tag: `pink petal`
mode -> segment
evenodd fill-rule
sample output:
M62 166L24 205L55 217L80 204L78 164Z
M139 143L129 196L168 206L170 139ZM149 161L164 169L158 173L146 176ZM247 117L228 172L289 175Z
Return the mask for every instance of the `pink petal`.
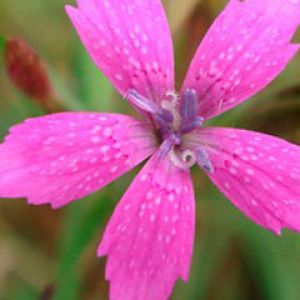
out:
M214 174L210 175L211 179L217 186L233 203L237 207L256 223L279 234L282 228L288 228L300 232L300 147L289 143L279 138L254 132L243 130L220 128L208 128L201 130L199 137L208 147L210 154L210 158L215 170Z
M129 89L134 89L150 99L156 99L158 102L162 96L169 90L174 90L174 73L173 50L172 42L169 29L162 5L159 0L147 0L143 1L133 0L126 0L122 1L114 0L107 1L93 0L78 0L79 9L77 9L67 5L66 10L74 25L82 41L95 63L106 75L120 92L125 97Z
M71 201L82 197L99 189L129 170L153 153L155 146L155 142L149 126L128 116L108 114L86 113L62 113L27 120L22 124L12 128L4 143L0 145L0 197L27 197L29 202L33 204L42 204L49 203L55 208L63 206Z
M181 170L174 166L167 157L159 162L155 156L147 164L136 178L117 207L110 221L98 250L98 256L108 255L106 277L110 282L110 300L130 300L134 299L153 300L162 300L168 298L175 282L180 275L186 281L188 277L194 237L194 222L195 216L193 187L189 173Z
M244 0L231 0L225 9L212 26L199 47L188 72L183 89L190 88L197 90L200 99L199 108L199 115L210 118L234 107L255 94L271 82L285 67L299 49L299 45L292 44L291 40L297 28L300 24L300 1L294 0Z

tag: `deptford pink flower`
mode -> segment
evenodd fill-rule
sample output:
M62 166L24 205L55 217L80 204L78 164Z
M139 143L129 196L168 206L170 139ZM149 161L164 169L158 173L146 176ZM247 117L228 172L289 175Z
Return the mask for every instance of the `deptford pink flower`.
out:
M67 12L94 61L120 92L143 115L143 121L117 114L79 113L63 113L28 120L24 123L13 127L0 148L0 196L5 197L27 197L30 204L51 204L55 209L99 189L152 155L121 200L110 221L98 250L98 256L108 255L106 277L110 282L110 299L167 299L178 276L187 281L193 245L195 212L193 188L189 169L195 164L201 167L222 192L242 211L256 223L278 234L284 228L300 231L300 148L276 137L238 129L214 128L203 128L204 121L232 108L255 94L271 82L285 67L299 49L299 45L292 44L291 40L300 22L300 0L231 0L211 28L199 47L191 65L181 91L176 95L174 83L173 49L166 18L159 0L102 0L78 0L78 8L67 6Z

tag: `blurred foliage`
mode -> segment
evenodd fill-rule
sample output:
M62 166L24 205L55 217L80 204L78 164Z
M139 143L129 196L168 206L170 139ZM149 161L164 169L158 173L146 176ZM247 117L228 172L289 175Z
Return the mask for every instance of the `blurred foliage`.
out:
M6 39L4 37L0 36L0 52L2 56L3 54L3 52L5 48L6 43Z
M0 300L77 300L107 299L108 286L104 279L105 259L96 259L96 248L107 221L115 205L137 170L100 191L59 211L53 211L48 207L29 207L24 201L0 200ZM240 300L298 300L300 293L300 235L287 231L279 238L252 223L229 203L199 172L195 170L195 186L197 198L197 232L189 283L184 284L179 281L171 299ZM55 100L61 109L130 112L130 108L117 94L106 79L92 63L79 41L63 9L65 0L35 1L0 0L0 36L9 37L22 37L36 50L47 65L55 92ZM237 126L279 135L300 144L300 81L299 77L300 61L299 55L273 84L244 105L212 121L214 125ZM177 86L181 84L189 62L201 39L226 2L225 0L164 0L171 25L176 51ZM0 137L4 136L11 125L29 117L45 114L45 109L15 89L6 76L5 70L1 66L0 71ZM0 52L4 47L5 39L0 37ZM0 66L5 65L1 55Z

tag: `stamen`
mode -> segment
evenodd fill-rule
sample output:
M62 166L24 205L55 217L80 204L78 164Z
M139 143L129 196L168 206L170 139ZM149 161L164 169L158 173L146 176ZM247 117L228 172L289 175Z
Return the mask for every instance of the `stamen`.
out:
M188 89L183 92L181 100L180 112L183 123L187 122L190 120L196 119L195 118L197 114L198 103L198 99L197 92L193 89Z
M182 134L185 134L190 132L196 128L198 128L202 126L204 121L204 118L197 116L193 121L185 123L182 123L181 128L181 130L180 130Z
M175 146L180 145L181 141L180 137L175 133L173 133L170 135L165 139L160 147L160 153L159 157L162 158L166 156L172 149Z
M162 117L158 114L154 114L153 117L154 121L155 121L162 136L163 137L167 136L166 135L170 130L170 122L166 121L166 119Z
M169 124L173 121L173 117L172 113L168 110L166 110L161 107L156 103L139 94L136 90L132 89L130 89L127 93L127 97L130 102L135 106L141 110L142 110L151 114L159 127L163 132L167 131L169 128Z
M197 116L198 108L198 97L197 92L193 89L187 89L183 92L181 100L180 112L182 123L181 121L180 133L185 134L192 131L193 130L202 126L204 119L204 118Z
M159 159L161 159L165 157L172 149L174 145L170 139L165 139L167 140L164 140L160 147L159 152Z
M204 170L212 174L214 174L214 168L210 160L209 155L207 151L203 149L198 149L200 150L197 150L196 160L198 165Z
M141 95L135 90L134 89L130 89L127 93L127 97L130 102L137 107L142 110L148 112L152 114L157 113L160 109L159 105L158 105L153 101L148 100L148 99Z
M208 172L213 173L214 169L209 158L208 152L204 149L195 148L198 150L182 150L182 146L183 144L185 149L187 145L184 137L193 130L202 126L204 118L197 116L198 110L198 96L196 91L192 89L188 89L184 91L181 97L181 102L179 108L179 97L173 92L168 92L165 94L166 98L160 105L139 94L136 90L132 89L127 92L127 97L131 103L139 109L150 114L158 128L161 137L163 141L160 148L159 155L159 159L161 159L167 155L176 166L182 169L189 169L196 163L203 169Z

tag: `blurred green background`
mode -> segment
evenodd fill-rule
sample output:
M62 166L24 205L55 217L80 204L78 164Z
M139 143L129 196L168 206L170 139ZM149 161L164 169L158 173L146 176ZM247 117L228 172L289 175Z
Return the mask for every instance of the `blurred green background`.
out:
M0 200L0 300L48 300L107 299L108 286L104 279L105 259L96 259L96 249L105 225L114 207L137 171L137 169L99 192L58 211L51 210L48 206L42 207L29 206L22 200ZM300 235L285 230L282 237L277 237L254 224L233 207L208 181L199 171L194 170L194 179L197 204L197 220L196 237L190 279L186 285L179 281L171 299L182 300L188 299L219 300L300 300ZM130 112L130 108L120 98L107 81L93 65L82 46L64 11L65 0L40 1L36 0L0 0L0 35L7 37L22 37L35 49L47 64L56 93L56 101L66 110L88 110L122 112ZM215 120L214 124L247 128L278 135L300 145L300 59L299 54L275 82L251 101ZM177 85L181 83L189 62L201 38L226 2L221 0L165 0L164 4L169 18L174 38L176 55ZM17 90L9 80L5 71L2 52L0 62L0 136L1 140L11 125L31 116L37 116L45 113L43 108Z

